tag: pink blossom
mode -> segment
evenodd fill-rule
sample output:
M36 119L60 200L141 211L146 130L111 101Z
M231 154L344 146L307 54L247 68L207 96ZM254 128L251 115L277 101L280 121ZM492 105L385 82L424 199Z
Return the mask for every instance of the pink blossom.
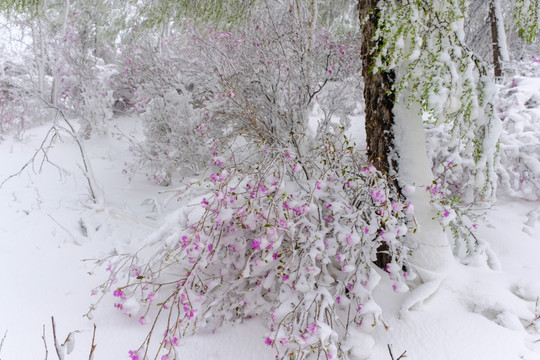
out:
M444 217L448 217L450 215L450 211L449 210L445 210L443 214Z
M265 344L269 346L272 346L274 342L273 340L268 337L265 340Z
M256 250L260 249L260 248L262 241L259 237L258 239L253 239L251 244L252 248Z
M130 350L129 352L129 356L131 360L139 360L138 351L134 351Z
M384 200L385 196L383 191L379 189L375 189L370 191L370 194L374 202L379 202L383 200Z
M209 204L206 198L203 198L201 202L203 208L205 208L205 209L209 207Z

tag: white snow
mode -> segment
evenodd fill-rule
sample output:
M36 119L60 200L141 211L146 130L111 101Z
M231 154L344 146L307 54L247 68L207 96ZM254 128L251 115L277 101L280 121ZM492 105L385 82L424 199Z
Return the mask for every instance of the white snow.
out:
M45 350L41 336L44 324L49 353L54 350L50 317L55 316L58 341L62 343L70 332L78 330L73 351L65 359L87 359L91 344L93 324L97 325L95 359L128 358L128 350L137 348L151 325L140 325L137 316L128 317L112 306L113 300L109 297L94 311L92 320L82 317L99 295L91 296L90 291L107 277L105 273L82 259L105 257L115 252L123 252L135 250L143 239L165 221L165 216L179 205L172 193L162 192L164 188L147 183L141 176L130 183L120 172L127 155L127 145L110 136L97 138L85 144L96 175L104 190L104 208L95 210L88 207L86 183L79 168L80 156L73 141L67 137L53 144L49 158L62 167L62 172L46 162L41 173L28 170L4 184L0 191L0 271L3 291L0 300L0 336L7 332L0 354L3 359L36 359L44 356ZM488 242L502 264L502 270L453 264L435 291L428 291L424 297L416 292L395 294L389 279L384 274L376 291L376 302L383 305L383 316L388 329L377 327L370 335L354 330L349 339L352 358L381 360L389 358L387 344L391 345L395 357L406 351L409 359L471 359L502 360L523 358L531 360L540 359L539 324L533 321L540 311L536 305L540 292L540 263L537 258L540 248L538 212L539 202L510 199L499 203L487 213L488 222L480 227L480 236ZM264 320L252 320L239 325L218 329L215 334L203 333L185 338L179 347L185 358L196 360L229 360L274 359L274 350L264 344ZM44 125L27 131L24 141L7 139L0 144L1 167L0 174L2 179L18 170L34 152L48 128ZM137 119L122 118L113 120L124 132L137 131ZM421 304L404 313L399 310L421 299ZM425 193L419 189L408 194Z
M140 347L152 323L140 320L143 309L128 300L121 311L114 307L114 298L110 294L89 314L89 309L100 298L91 291L108 278L106 266L96 267L94 261L119 253L133 252L165 223L178 221L171 213L191 219L201 215L187 205L184 212L174 212L183 205L179 189L162 187L149 183L141 173L130 181L121 171L130 158L129 145L118 139L114 131L86 142L86 152L103 193L102 204L92 205L82 169L81 154L72 138L65 134L54 140L48 155L51 165L38 155L34 163L0 187L0 354L1 360L42 359L48 349L49 360L56 358L51 318L55 318L57 342L65 347L67 360L87 360L91 349L94 323L96 329L94 359L128 359L128 351ZM504 90L506 102L498 106L503 119L501 148L504 164L516 164L500 172L503 196L485 215L486 221L478 225L478 237L487 243L500 265L490 269L487 264L463 265L450 259L446 234L432 219L435 215L428 205L424 188L433 179L426 154L424 135L417 109L401 107L402 120L416 122L414 126L402 127L397 140L404 161L410 165L400 173L407 184L404 191L412 203L409 207L423 227L418 229L419 241L415 257L418 275L427 282L409 292L394 291L391 279L382 271L372 276L367 288L375 288L374 301L364 304L362 312L382 313L385 325L372 328L370 323L350 330L345 345L354 360L390 360L389 345L396 360L402 353L412 360L508 360L513 359L540 360L540 184L540 148L540 78L515 78L515 85ZM181 339L178 350L183 360L273 360L275 351L265 344L265 319L251 319L235 326L227 325L215 331L209 330ZM50 121L28 130L20 140L5 136L0 142L0 182L18 171L36 152L50 127ZM136 117L120 117L109 122L124 133L140 137L141 125ZM351 137L361 147L365 147L362 108L357 108L352 119ZM441 247L438 256L427 259L421 257L422 246ZM333 336L331 328L323 328L325 336ZM344 271L354 271L354 265L345 265ZM414 50L409 61L419 55ZM170 234L171 244L177 237Z

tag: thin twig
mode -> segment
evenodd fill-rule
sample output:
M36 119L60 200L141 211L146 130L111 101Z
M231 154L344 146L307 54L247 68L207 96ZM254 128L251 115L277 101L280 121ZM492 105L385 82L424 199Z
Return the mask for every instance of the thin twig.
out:
M32 157L15 173L11 175L6 178L0 183L0 187L13 178L18 176L22 174L24 170L28 168L31 165L34 172L35 172L34 166L37 158L40 152L43 156L42 162L40 166L40 172L42 168L45 161L57 168L59 172L61 177L67 172L58 165L51 161L48 157L48 153L51 147L54 140L58 135L58 131L56 127L52 126L48 131L38 149L34 153ZM50 143L47 146L47 141Z
M389 344L387 344L388 349L392 360L400 360L407 357L406 353L408 352L406 351L405 351L396 359L395 359L391 349L391 345Z
M0 342L0 354L6 337L7 335L7 329L1 341Z
M80 241L77 238L75 234L74 234L70 231L64 226L55 219L54 219L52 215L48 214L48 217L55 223L65 231L72 239L75 244L80 246L82 245Z
M45 360L49 359L48 358L48 349L46 341L45 332L45 325L43 325L43 332L42 337L45 349Z
M53 335L55 347L58 357L59 360L64 360L64 358L62 350L60 345L58 342L56 334L56 328L54 318L54 316L51 316L52 327L53 331Z
M96 191L98 187L95 183L94 175L87 155L85 149L81 140L78 136L74 128L67 118L64 112L60 109L56 108L58 113L61 115L64 121L69 127L69 131L67 131L71 136L76 143L79 149L84 168L83 171L88 183L90 195L94 203L98 203L100 199L98 199Z
M391 360L395 360L395 359L392 352L390 344L387 344L388 350L390 354L391 358Z
M96 325L94 324L93 334L92 339L91 347L88 360L93 360L93 356L96 346L97 348L97 344L95 344L95 343Z

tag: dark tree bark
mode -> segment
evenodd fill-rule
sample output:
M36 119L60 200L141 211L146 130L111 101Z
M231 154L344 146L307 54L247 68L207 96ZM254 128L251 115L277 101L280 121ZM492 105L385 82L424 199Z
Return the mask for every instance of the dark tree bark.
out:
M503 68L502 64L503 58L502 60L500 45L499 40L500 42L499 36L496 12L494 1L492 0L490 3L490 7L489 11L491 27L492 39L493 58L494 68L494 74L496 78L497 78L502 76L502 68Z
M393 108L395 96L392 90L392 86L395 80L395 75L393 71L372 73L375 63L371 51L379 46L373 39L378 23L379 12L377 6L378 0L359 0L359 14L362 25L362 47L361 51L362 61L362 73L364 80L364 94L366 118L365 123L369 160L379 171L388 174L397 169L397 159L391 159L394 139L392 129L394 123Z
M364 81L365 118L365 127L367 140L369 161L380 171L388 175L397 170L397 159L393 157L394 139L393 132L394 118L393 109L396 96L392 90L392 86L395 80L395 75L393 71L372 73L375 63L371 51L380 45L373 39L378 23L379 11L377 7L378 0L359 0L359 14L362 27L362 47L361 51L362 61L362 73ZM387 244L383 242L378 248L376 265L384 270L386 265L391 262Z

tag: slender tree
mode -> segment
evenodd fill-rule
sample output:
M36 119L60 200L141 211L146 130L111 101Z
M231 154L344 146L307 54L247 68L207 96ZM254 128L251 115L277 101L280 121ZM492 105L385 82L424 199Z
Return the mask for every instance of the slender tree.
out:
M489 9L492 40L493 59L494 69L494 74L496 78L502 77L505 66L510 60L506 40L506 36L500 0L491 0Z

